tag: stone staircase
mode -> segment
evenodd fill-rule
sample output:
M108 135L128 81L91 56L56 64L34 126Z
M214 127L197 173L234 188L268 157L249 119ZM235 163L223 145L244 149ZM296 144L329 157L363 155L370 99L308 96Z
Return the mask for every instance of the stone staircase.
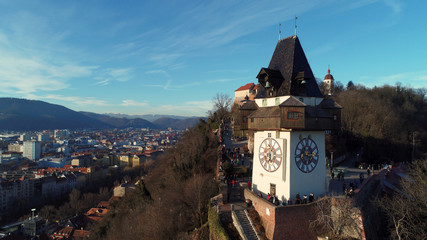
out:
M257 233L251 220L248 215L246 210L244 209L240 209L242 210L233 210L232 212L233 222L236 228L240 234L243 240L259 240L260 238Z

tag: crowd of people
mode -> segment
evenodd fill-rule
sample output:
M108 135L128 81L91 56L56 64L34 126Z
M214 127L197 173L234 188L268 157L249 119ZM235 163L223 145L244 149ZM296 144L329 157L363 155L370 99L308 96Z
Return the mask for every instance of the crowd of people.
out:
M291 199L285 200L287 199L282 200L282 201L278 199L279 198L275 195L270 195L270 193L268 193L266 197L266 200L272 203L277 206L283 206L292 205L305 204L309 203L314 202L315 198L313 193L310 193L309 196L305 195L304 194L302 198L301 197L300 193L297 193L295 199ZM263 198L264 198L262 193L260 192L258 192L258 197Z

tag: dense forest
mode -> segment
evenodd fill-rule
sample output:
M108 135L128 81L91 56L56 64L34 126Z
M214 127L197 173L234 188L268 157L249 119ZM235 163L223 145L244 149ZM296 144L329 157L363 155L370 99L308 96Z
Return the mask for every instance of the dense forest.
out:
M215 180L215 176L218 142L213 130L216 124L211 121L200 120L197 126L183 135L176 147L157 159L155 168L138 182L136 190L113 204L110 214L92 229L91 239L186 239L194 229L202 227L207 220L209 199L218 193L218 186Z
M387 85L380 87L368 88L348 82L346 89L340 84L336 87L333 97L342 107L342 130L339 135L335 140L334 146L344 152L354 154L352 155L360 154L360 161L372 164L383 163L412 161L414 159L420 158L422 154L427 152L427 124L427 107L425 95L425 89L416 89L403 87L399 84L392 86ZM332 148L330 151L337 150Z

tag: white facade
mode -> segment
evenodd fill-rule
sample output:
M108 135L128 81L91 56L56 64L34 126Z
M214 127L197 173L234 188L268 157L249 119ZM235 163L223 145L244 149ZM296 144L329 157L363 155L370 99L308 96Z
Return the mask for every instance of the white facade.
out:
M66 130L54 130L54 135L55 139L60 139L65 138L69 136L69 131L65 129Z
M22 145L18 143L11 143L13 144L9 144L8 147L8 151L11 152L18 152L22 153L23 151L23 145Z
M30 135L23 133L25 134L21 134L19 140L22 141L30 141L31 140L31 136Z
M27 141L23 143L23 157L25 157L31 160L37 160L40 158L41 152L41 147L40 142L36 141Z
M290 199L295 199L296 194L300 193L301 196L310 194L321 195L327 191L326 174L325 149L325 137L323 131L264 131L260 132L256 132L254 138L253 179L253 190L257 192L261 191L264 196L272 190L272 185L275 185L275 191L278 198L282 201ZM260 146L263 141L269 138L276 140L280 147L281 153L281 163L277 170L270 172L265 169L261 164L260 150ZM316 156L318 157L317 164L311 163L312 168L310 172L304 172L298 168L297 163L299 156L295 154L297 146L302 139L309 139L313 142L311 146L314 148L314 142L317 148Z
M292 96L288 95L286 96L271 97L265 98L261 98L255 99L256 104L260 107L268 107L277 106L279 105L291 97ZM305 104L311 106L316 106L320 104L324 98L312 97L293 96L294 97Z

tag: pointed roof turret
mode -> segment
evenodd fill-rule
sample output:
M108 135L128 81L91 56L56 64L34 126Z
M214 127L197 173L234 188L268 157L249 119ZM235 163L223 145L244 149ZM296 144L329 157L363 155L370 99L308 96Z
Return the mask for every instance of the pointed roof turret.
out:
M334 80L333 76L330 74L330 69L328 66L328 73L329 74L325 75L324 80L329 79Z
M282 75L280 79L275 76L274 82L276 82L277 86L274 90L276 96L290 95L299 96L320 97L324 97L320 91L316 81L301 45L298 36L293 36L280 40L277 44L269 65L268 68L270 72L277 71ZM258 78L261 85L265 87L266 81L268 80L268 76L261 75L261 71ZM264 68L263 68L264 72L269 72Z

